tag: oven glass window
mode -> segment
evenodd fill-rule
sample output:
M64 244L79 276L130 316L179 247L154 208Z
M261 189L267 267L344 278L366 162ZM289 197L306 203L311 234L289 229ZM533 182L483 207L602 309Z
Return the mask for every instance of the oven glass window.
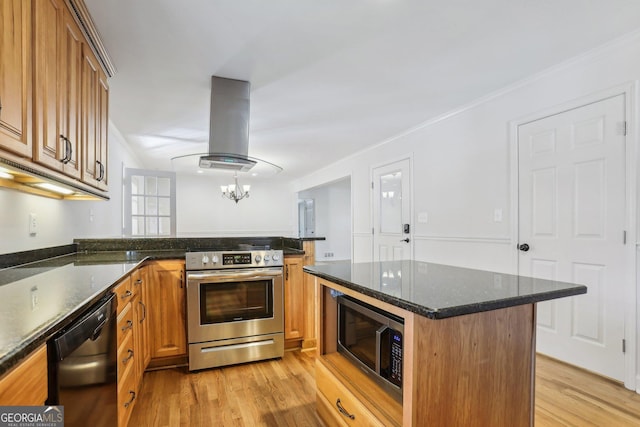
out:
M220 283L204 283L200 285L200 310L201 324L208 324L241 321L273 317L273 285L272 280L262 280L258 281L247 281Z

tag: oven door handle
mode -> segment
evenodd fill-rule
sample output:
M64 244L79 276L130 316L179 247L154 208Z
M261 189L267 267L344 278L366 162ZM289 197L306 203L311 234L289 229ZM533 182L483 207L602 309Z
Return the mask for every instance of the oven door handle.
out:
M187 273L187 280L199 280L214 281L236 280L240 279L245 280L261 280L259 279L282 276L282 269L277 269L277 270L242 272L235 271L231 272L225 272L213 273L209 272L205 273Z

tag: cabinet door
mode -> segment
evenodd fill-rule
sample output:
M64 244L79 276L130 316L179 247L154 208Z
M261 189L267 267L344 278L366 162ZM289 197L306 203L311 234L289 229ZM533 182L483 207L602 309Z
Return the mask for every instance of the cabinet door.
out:
M150 264L151 280L149 286L149 297L148 312L150 325L152 346L151 357L155 358L185 356L187 351L186 324L186 312L185 301L186 287L184 281L184 261L170 260L168 261L156 261Z
M41 0L33 2L34 28L34 127L34 134L33 138L34 148L33 157L35 162L45 165L53 169L60 170L63 157L61 150L65 147L64 140L60 137L59 120L59 113L61 98L61 87L58 83L62 81L63 77L60 72L60 64L63 58L59 34L63 34L64 11L65 7L63 0Z
M106 162L107 152L108 100L108 88L106 77L100 68L95 56L89 47L85 45L83 50L82 69L82 104L83 108L82 117L83 130L82 141L84 153L82 180L88 184L103 190L107 190L107 166Z
M285 339L298 339L303 337L304 325L304 297L303 274L303 256L287 256L284 260L284 274L285 278L284 283L284 329Z
M134 288L137 299L133 302L136 309L136 324L138 332L138 340L136 344L136 353L138 357L138 375L141 377L148 365L151 357L151 351L149 331L148 300L148 266L143 266L132 272L132 287Z
M81 79L81 65L83 42L83 36L78 26L66 7L63 14L63 22L60 47L62 55L59 67L61 79L59 83L61 100L59 118L59 129L61 142L60 153L61 157L60 161L62 172L69 176L80 179L81 173Z
M30 15L31 11L31 2L22 0L3 0L0 5L0 62L2 69L0 73L0 148L4 149L28 158L32 158L31 123L31 41L30 37L31 31Z

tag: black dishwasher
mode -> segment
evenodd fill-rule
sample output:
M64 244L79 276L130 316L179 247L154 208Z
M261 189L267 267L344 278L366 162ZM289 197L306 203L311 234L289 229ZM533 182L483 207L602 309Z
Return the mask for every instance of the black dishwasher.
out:
M49 378L48 385L49 393L47 405L64 405L64 427L87 426L97 427L104 426L115 426L117 422L117 410L116 311L117 301L114 294L109 294L89 309L73 322L48 341Z

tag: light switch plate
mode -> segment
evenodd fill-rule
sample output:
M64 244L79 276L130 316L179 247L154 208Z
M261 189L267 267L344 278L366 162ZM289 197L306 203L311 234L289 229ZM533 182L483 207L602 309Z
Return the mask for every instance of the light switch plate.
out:
M30 213L29 216L29 234L32 235L36 235L38 230L38 228L37 215L34 213Z

